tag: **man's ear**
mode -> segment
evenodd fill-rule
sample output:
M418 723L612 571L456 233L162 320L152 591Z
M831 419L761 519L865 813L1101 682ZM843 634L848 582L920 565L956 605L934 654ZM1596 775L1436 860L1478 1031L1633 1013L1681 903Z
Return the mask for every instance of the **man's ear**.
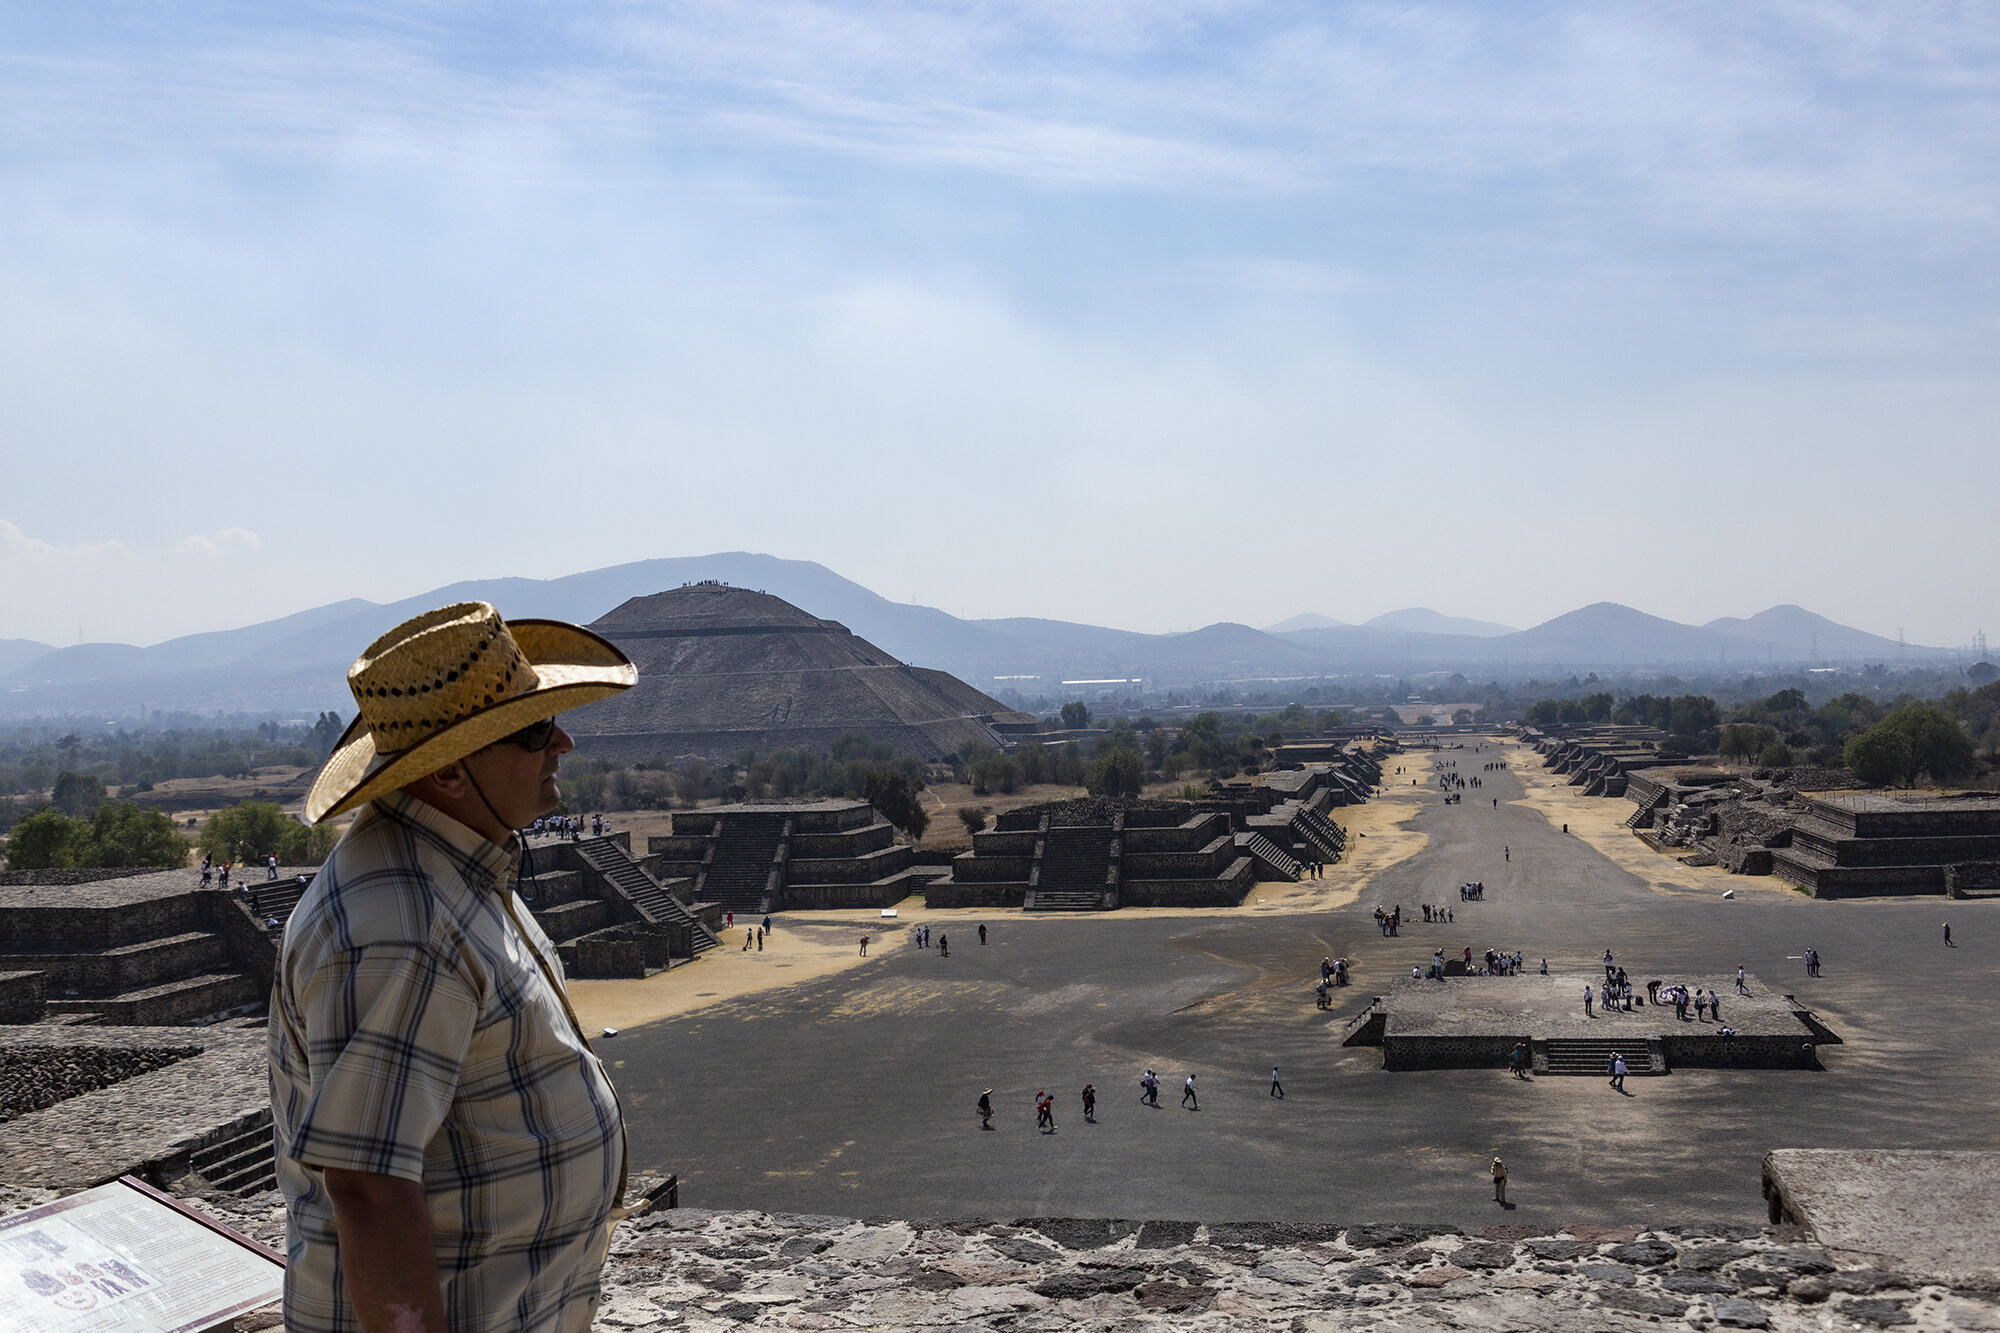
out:
M409 784L409 788L420 794L427 792L433 793L449 801L463 800L470 790L466 773L462 761L456 761L451 764L435 771Z

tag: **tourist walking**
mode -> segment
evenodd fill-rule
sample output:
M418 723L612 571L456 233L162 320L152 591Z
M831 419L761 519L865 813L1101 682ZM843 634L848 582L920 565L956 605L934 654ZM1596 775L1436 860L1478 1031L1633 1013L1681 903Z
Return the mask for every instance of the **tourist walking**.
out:
M939 937L939 951L940 957L949 957L948 936L941 934Z
M1159 1105L1158 1098L1158 1092L1159 1080L1154 1070L1148 1068L1141 1077L1140 1084L1142 1090L1140 1100L1141 1104L1150 1104L1156 1107Z
M1614 1054L1611 1058L1611 1075L1610 1086L1619 1091L1624 1092L1624 1081L1629 1069L1622 1055Z
M1748 995L1746 980L1746 971L1744 965L1739 963L1736 973L1736 989L1738 994Z
M1491 1162L1490 1173L1493 1184L1495 1201L1504 1205L1506 1201L1506 1188L1508 1180L1508 1172L1501 1158L1496 1155Z
M982 946L987 943L987 926L982 922L978 927L978 935L979 941Z
M1273 1065L1271 1071L1271 1086L1269 1095L1282 1099L1285 1095L1279 1076L1279 1066Z
M867 956L867 951L869 940L869 936L863 935L859 941L859 956L863 957Z
M1955 947L1952 939L1951 928L1948 922L1944 922L1942 927L1943 933L1943 941L1946 947Z
M273 853L266 856L267 881L277 879L279 862L277 855ZM1948 926L1947 928L1947 943L1948 939Z
M1186 1108L1192 1103L1193 1109L1198 1110L1198 1099L1195 1086L1195 1075L1191 1073L1186 1076L1184 1084L1184 1091L1181 1105Z
M1095 1123L1095 1116L1096 1096L1093 1084L1087 1082L1081 1092L1081 1099L1083 1110L1083 1117L1086 1123Z
M991 1099L993 1089L989 1088L982 1092L976 1104L976 1109L981 1121L981 1130L992 1130L991 1122L993 1113Z
M1583 1001L1586 1017L1592 1017L1593 991L1590 985L1586 984L1583 989Z

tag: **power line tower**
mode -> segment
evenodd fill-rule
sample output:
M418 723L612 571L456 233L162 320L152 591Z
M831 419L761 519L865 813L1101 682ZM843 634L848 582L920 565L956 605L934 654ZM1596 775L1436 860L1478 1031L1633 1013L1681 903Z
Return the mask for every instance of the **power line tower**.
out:
M1987 634L1981 629L1974 632L1972 644L1976 662L1988 660Z

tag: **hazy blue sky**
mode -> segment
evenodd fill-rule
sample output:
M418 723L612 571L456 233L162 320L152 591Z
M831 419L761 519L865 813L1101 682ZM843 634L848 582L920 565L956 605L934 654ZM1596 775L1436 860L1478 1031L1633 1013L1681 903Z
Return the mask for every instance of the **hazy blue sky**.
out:
M555 575L631 559L742 548L819 561L888 595L976 616L1038 614L1154 630L1318 611L1351 621L1410 604L1525 625L1600 598L1696 622L1792 601L1876 632L1953 645L2000 628L2000 229L2000 10L1980 4L935 4L134 4L11 3L0 19L0 637L149 640L254 621L340 597L398 598L462 576Z

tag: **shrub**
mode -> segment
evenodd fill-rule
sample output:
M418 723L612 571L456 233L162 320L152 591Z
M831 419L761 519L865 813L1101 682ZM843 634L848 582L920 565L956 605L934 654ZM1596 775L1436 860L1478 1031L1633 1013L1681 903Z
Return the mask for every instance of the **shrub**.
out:
M7 864L10 869L24 870L74 867L74 845L77 822L50 805L42 808L16 824L9 835Z
M1119 747L1092 763L1084 785L1092 796L1135 797L1140 795L1143 788L1145 773L1144 761L1136 751L1125 747Z
M288 815L275 803L250 801L217 812L202 831L196 846L208 857L241 865L260 860L274 852L285 865L316 865L322 863L338 838L331 827L305 825Z
M1856 734L1847 741L1843 751L1844 764L1864 783L1875 785L1888 785L1906 780L1912 768L1912 752L1906 737L1880 723Z
M975 834L985 829L990 816L990 808L985 806L971 807L960 806L957 810L957 816L969 834Z
M87 819L73 819L47 806L16 825L8 843L8 865L14 869L142 866L172 868L185 866L191 843L174 829L173 821L163 813L145 810L132 802L107 802L99 805Z

